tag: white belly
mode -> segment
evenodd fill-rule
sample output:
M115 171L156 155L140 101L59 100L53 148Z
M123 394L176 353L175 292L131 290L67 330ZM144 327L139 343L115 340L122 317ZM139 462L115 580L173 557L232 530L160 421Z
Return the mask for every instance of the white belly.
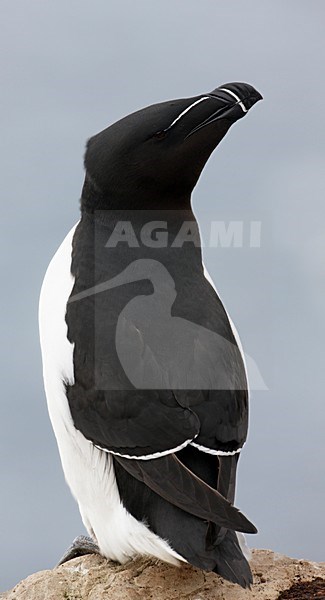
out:
M46 273L41 291L39 317L44 381L50 417L58 445L65 477L73 495L77 501L84 524L90 535L95 537L103 555L110 559L123 563L138 554L150 555L174 564L179 564L179 560L184 560L163 540L149 530L147 526L130 515L122 505L117 487L111 455L98 449L79 432L74 428L63 382L74 383L73 357L73 345L67 340L67 326L65 320L66 304L74 283L70 270L71 258L71 245L75 226L67 236L52 260Z

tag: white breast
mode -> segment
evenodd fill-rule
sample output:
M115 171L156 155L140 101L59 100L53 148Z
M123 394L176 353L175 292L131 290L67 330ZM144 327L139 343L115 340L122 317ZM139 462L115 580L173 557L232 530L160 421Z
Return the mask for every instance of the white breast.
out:
M65 391L64 382L74 384L73 346L67 338L67 326L65 320L66 304L72 289L74 280L70 272L72 241L76 225L68 234L48 267L41 290L39 314L41 348L42 352L44 381L50 417L58 445L65 477L73 495L77 501L84 524L90 535L95 537L103 555L110 559L123 563L136 554L150 555L174 564L185 560L171 549L168 543L151 532L145 524L139 522L126 511L120 500L111 455L97 448L74 427Z

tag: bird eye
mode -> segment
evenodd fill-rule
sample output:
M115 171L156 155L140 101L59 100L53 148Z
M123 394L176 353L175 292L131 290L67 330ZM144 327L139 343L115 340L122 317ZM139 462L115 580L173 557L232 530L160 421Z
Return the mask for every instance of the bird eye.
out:
M164 139L167 135L167 134L166 130L161 130L157 132L152 136L156 139Z

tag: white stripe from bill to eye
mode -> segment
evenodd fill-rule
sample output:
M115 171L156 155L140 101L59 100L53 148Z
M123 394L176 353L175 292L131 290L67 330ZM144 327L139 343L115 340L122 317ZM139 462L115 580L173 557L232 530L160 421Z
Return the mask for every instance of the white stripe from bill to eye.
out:
M99 446L95 444L95 447L109 454L119 456L123 458L139 460L150 460L162 457L171 454L175 453L181 450L191 443L193 439L197 438L198 433L194 438L187 440L177 447L172 449L170 449L163 451L141 456L124 454L106 449Z
M219 456L232 456L241 452L242 448L242 447L236 450L232 451L224 451L211 449L201 445L191 442L190 444L199 450L208 454Z
M176 122L180 119L190 110L195 106L205 100L209 99L208 95L207 97L203 97L196 101L179 114L173 122L169 125L167 129L171 128Z
M245 113L249 111L248 110L238 96L232 91L226 88L218 88L223 91L224 91L234 97L237 101L239 105Z

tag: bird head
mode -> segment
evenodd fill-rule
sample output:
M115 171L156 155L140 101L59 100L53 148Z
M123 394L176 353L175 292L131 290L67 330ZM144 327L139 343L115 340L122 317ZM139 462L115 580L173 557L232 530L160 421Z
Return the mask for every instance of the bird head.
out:
M263 97L251 85L243 83L227 83L206 94L184 99L179 99L152 105L128 115L94 136L88 142L85 157L86 178L82 196L82 205L86 210L105 209L150 209L155 208L178 209L188 205L191 193L207 160L233 123L245 116L251 107Z

